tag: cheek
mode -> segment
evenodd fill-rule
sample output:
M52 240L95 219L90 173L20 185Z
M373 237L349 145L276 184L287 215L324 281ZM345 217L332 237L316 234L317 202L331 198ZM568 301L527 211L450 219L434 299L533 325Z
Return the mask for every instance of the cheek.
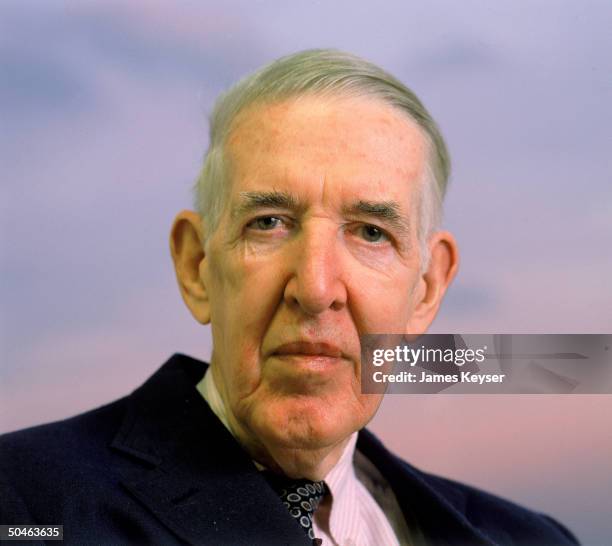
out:
M280 258L263 253L253 253L245 245L239 245L231 249L218 251L211 255L211 268L210 281L212 288L210 292L211 303L214 299L216 310L223 314L223 309L229 308L230 312L239 317L238 323L243 325L244 329L253 327L252 322L261 320L262 316L269 315L277 305L282 295L282 288L279 278L279 273L282 268L279 262Z
M418 274L404 271L401 275L378 275L374 278L365 276L358 282L352 284L352 312L359 333L403 333L415 307L415 289L418 279Z
M217 252L211 251L211 267L208 281L211 310L211 321L215 358L221 368L224 382L229 386L232 398L239 399L249 395L259 385L261 373L261 343L278 306L279 299L282 295L275 269L270 266L269 260L234 249L234 251Z
M373 418L379 407L382 401L384 394L359 394L359 403L362 409L362 415L363 427Z

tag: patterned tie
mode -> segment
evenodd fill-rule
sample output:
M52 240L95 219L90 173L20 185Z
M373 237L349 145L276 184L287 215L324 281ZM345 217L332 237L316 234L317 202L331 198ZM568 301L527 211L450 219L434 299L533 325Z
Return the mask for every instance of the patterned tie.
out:
M301 527L315 545L320 543L319 539L315 539L312 523L315 512L320 502L326 493L326 485L324 481L313 482L305 479L295 480L268 472L264 472L265 477L272 487L278 494L291 515Z

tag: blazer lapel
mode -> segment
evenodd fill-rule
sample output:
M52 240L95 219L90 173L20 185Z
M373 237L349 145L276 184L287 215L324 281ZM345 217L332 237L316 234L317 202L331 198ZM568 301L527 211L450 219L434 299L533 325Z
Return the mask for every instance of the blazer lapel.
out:
M112 444L113 448L138 459L139 465L123 479L122 485L162 523L184 541L194 544L275 544L308 545L310 541L292 519L278 497L257 470L249 457L215 416L195 388L207 368L200 361L176 354L146 383L130 396L127 414Z
M357 447L378 469L392 488L410 528L418 528L427 538L427 544L430 540L435 544L464 544L488 546L495 546L495 543L469 522L465 515L465 499L460 492L451 493L447 491L442 492L431 483L426 475L389 452L373 434L364 429L360 431Z

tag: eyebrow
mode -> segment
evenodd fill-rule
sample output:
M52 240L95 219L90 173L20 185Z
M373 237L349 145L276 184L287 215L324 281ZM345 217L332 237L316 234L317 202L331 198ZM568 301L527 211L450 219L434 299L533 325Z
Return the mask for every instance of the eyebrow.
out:
M403 234L408 234L410 231L410 221L402 215L400 211L400 206L395 202L391 201L379 202L361 200L353 204L342 208L345 215L354 215L370 217L378 220L394 228Z
M288 193L275 191L265 191L261 192L258 191L254 192L240 192L239 197L239 202L232 208L231 217L239 217L261 208L282 209L298 210L303 208L295 197Z
M239 217L262 208L291 210L297 211L304 210L305 206L289 193L276 191L255 191L251 192L239 192L239 202L232 208L231 217ZM342 213L346 216L364 216L376 219L394 228L402 234L410 234L410 221L401 214L399 205L393 201L374 202L372 201L360 200L352 204L342 207Z

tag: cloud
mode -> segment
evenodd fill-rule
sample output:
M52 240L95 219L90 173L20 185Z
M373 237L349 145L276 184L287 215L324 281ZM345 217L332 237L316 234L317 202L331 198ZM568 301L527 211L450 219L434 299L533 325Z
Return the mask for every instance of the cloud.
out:
M475 314L488 314L493 312L497 302L493 292L481 283L468 284L458 281L449 291L444 302L444 312L454 315Z
M0 72L3 82L0 92L0 116L16 125L41 117L95 109L104 99L104 87L100 81L109 74L148 82L157 87L186 84L218 93L257 63L259 47L253 34L242 32L238 41L233 32L218 32L212 23L202 28L200 35L182 34L171 27L155 25L145 17L133 15L118 7L91 6L87 9L62 9L45 6L34 13L33 8L8 4L2 8L3 23L0 28L4 38L0 47Z
M44 58L29 51L14 49L1 49L0 54L0 74L3 84L0 88L0 109L3 120L18 121L23 115L34 116L59 114L92 106L95 99L95 91L92 85L64 62L50 57Z

